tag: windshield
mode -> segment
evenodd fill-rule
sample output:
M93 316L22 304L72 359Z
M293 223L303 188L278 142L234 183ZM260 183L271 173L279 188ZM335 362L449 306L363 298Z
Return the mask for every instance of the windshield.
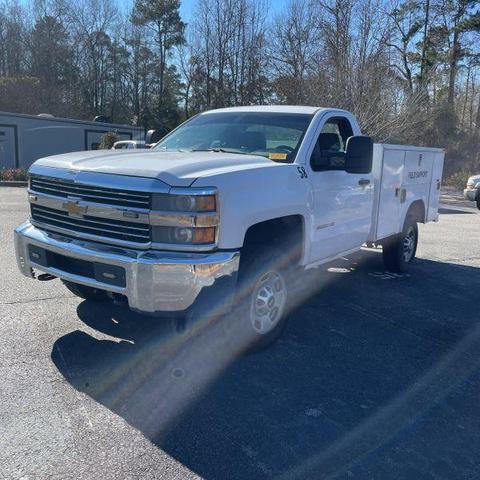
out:
M260 155L275 161L290 163L294 160L302 139L311 120L313 115L282 113L243 112L223 112L198 115L175 130L156 145L153 149L172 151L219 151L235 153Z

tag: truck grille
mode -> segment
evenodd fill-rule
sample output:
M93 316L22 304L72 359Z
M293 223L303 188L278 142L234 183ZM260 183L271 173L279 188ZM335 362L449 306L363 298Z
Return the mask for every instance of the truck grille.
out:
M151 230L149 224L127 222L109 218L103 218L84 215L82 218L69 216L68 212L38 205L31 204L31 215L33 220L42 223L45 227L50 227L54 230L61 228L62 230L71 231L73 236L77 233L82 233L106 238L143 244L149 243L151 239Z
M35 192L51 195L64 198L73 198L96 203L127 207L132 207L146 209L150 209L151 197L149 193L122 190L89 185L85 184L79 184L60 179L33 175L30 178L30 189Z

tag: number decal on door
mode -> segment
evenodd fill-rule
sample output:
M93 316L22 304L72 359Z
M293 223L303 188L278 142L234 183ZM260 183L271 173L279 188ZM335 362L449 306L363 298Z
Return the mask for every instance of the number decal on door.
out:
M302 167L298 166L297 169L301 179L309 178L308 177L307 173L303 165Z

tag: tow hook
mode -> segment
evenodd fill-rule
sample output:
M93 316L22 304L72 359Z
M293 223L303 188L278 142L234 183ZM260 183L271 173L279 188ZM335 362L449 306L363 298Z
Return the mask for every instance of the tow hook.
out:
M58 278L48 273L45 273L40 275L36 278L40 281L49 281Z

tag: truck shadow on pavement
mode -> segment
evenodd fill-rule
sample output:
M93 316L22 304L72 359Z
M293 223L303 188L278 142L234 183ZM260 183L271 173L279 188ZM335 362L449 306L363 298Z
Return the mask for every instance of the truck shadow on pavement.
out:
M141 316L121 307L83 302L78 305L78 317L90 328L75 331L56 340L51 359L66 379L76 388L117 413L159 447L195 473L207 479L304 478L391 478L425 478L464 478L480 470L476 446L480 445L479 396L480 332L477 310L480 285L480 269L419 259L408 276L384 273L379 252L369 251L310 272L303 281L317 291L297 307L281 340L267 351L240 357L219 323L208 325L191 336L175 333L168 321Z

